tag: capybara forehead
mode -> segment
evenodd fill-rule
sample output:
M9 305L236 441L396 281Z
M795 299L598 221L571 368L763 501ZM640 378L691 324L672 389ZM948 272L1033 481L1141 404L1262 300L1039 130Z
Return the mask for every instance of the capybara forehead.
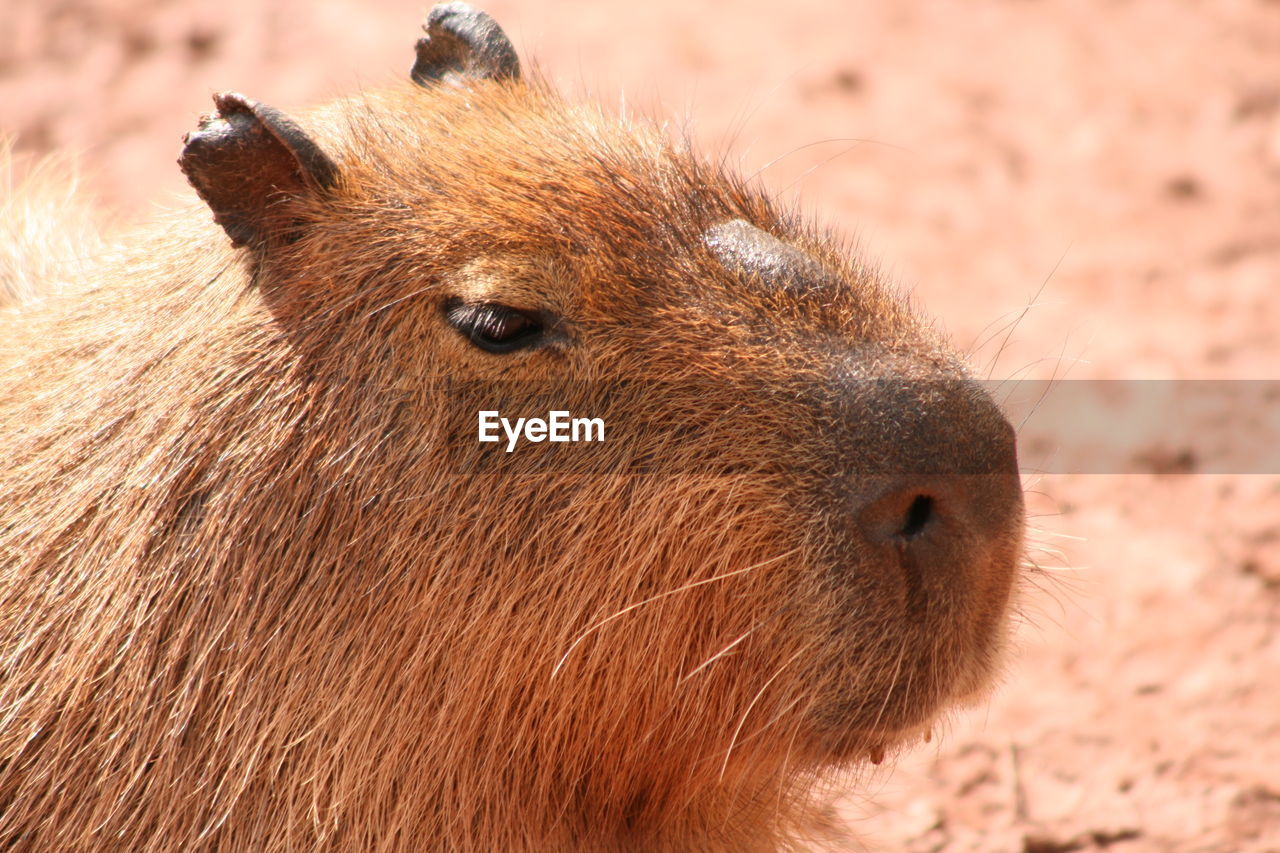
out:
M402 204L428 220L439 233L455 233L459 225L471 240L481 231L504 246L523 249L535 241L556 245L567 251L620 247L638 239L667 250L698 241L705 227L732 217L772 219L767 203L675 147L660 131L643 122L623 122L592 107L567 103L538 84L500 84L480 80L473 85L424 88L408 85L343 102L319 115L320 132L336 132L338 139L325 144L341 162L345 192L351 203Z
M336 228L345 244L398 245L388 254L411 257L420 277L454 280L479 259L490 295L498 297L505 270L519 295L546 287L542 307L662 315L676 306L701 323L709 314L725 322L767 317L772 325L810 326L838 339L916 335L918 323L909 308L829 235L811 233L795 216L779 211L762 192L703 159L650 122L612 117L595 106L569 103L542 84L478 81L466 86L404 87L363 94L312 113L308 123L340 165L340 184L325 204L341 208L318 218L322 227ZM784 263L791 272L774 275ZM760 261L761 252L778 256Z

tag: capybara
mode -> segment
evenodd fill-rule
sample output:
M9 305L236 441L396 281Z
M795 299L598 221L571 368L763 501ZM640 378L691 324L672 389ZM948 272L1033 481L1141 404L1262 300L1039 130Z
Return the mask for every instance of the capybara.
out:
M292 118L237 93L224 93L184 141L178 162L198 196L149 230L49 275L0 314L0 847L9 850L639 850L742 851L795 847L827 830L817 783L923 736L941 711L984 695L998 665L1021 561L1023 510L1012 428L942 338L873 267L656 127L564 100L525 72L502 31L484 14L457 3L433 8L408 79ZM564 412L602 426L589 441L551 443ZM515 440L480 441L483 418L526 419Z

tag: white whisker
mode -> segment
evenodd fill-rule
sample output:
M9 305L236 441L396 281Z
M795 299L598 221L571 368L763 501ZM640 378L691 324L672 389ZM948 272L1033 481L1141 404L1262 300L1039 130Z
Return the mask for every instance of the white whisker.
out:
M775 673L765 682L749 704L741 717L732 737L722 765L719 778L722 782L727 766L737 742L742 729L754 706L771 684L801 655L806 653L810 650L806 648L799 651L781 665Z
M590 635L608 623L640 607L658 600L711 583L749 572L786 558L795 553L799 549L793 549L780 555L750 566L698 581L664 592L628 606L608 617L592 625L575 640L553 668L550 678L554 679L571 653Z
M889 687L885 694L885 697L877 716L872 725L872 729L876 728L883 717L892 694L892 690L896 686L900 673L903 660L906 650L906 645L904 643L900 645L899 653L896 659L893 675L890 681Z
M719 659L725 656L736 646L747 638L759 628L759 623L749 629L718 652L699 665L680 679L678 684L682 684L689 679Z

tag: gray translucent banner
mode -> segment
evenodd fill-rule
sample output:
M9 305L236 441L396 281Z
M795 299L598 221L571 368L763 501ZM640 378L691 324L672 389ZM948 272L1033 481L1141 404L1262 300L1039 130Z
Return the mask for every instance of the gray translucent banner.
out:
M993 400L1017 430L1018 468L1026 474L1280 474L1280 380L1099 380L1001 381L817 378L791 384L733 373L697 375L659 383L472 381L447 380L423 395L442 404L433 414L415 415L415 424L432 424L452 469L460 473L560 471L580 473L737 474L795 469L798 478L817 468L840 479L882 475L986 474L1011 471L1007 454L995 451L1004 433L991 425ZM536 426L536 430L508 435L498 418Z

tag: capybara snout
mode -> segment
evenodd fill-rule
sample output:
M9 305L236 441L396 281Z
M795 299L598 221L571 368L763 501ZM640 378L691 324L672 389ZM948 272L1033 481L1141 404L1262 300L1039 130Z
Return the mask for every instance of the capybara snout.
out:
M293 116L230 91L183 141L179 163L199 198L99 260L83 278L0 315L0 630L0 847L39 850L763 850L795 845L825 826L814 792L826 775L912 741L944 710L983 693L997 668L1020 557L1023 511L1011 428L944 340L872 267L654 126L565 101L524 71L500 28L485 14L457 2L432 9L408 80Z
M830 665L846 679L832 688L831 707L819 706L822 719L838 718L838 732L873 754L904 731L927 722L941 705L984 689L1004 642L1004 620L1022 547L1023 508L1014 430L988 394L922 321L902 309L878 279L794 235L785 240L739 220L710 228L707 240L730 272L749 274L755 297L767 299L785 292L786 309L771 313L758 338L766 342L754 365L739 366L769 392L786 421L749 453L750 458L778 460L795 483L813 477L813 516L798 515L810 542L819 542L811 569L843 587L845 609L831 607L833 650L845 657ZM790 409L776 391L784 387L800 405ZM896 654L897 671L875 665ZM881 634L874 639L866 625L879 623Z

